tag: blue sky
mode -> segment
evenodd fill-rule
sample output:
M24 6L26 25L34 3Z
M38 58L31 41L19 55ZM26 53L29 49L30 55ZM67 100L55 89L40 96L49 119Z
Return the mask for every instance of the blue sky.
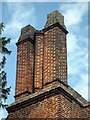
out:
M5 69L7 73L7 78L8 82L7 85L8 87L11 86L11 92L7 102L9 105L13 102L14 102L15 89L16 71L16 64L17 52L17 48L15 44L20 36L21 28L29 24L30 24L36 28L38 30L43 28L45 24L47 19L47 15L55 10L57 10L62 14L64 15L65 24L67 29L69 32L67 36L67 50L68 54L67 58L68 62L68 84L82 95L85 99L90 100L88 97L88 3L86 2L41 2L2 2L2 22L3 20L5 26L5 30L3 34L5 36L8 38L10 37L11 39L11 43L8 45L7 46L11 51L12 49L12 54L9 56L7 56L7 63ZM6 110L1 110L0 114L1 118L5 118L8 114L7 114Z

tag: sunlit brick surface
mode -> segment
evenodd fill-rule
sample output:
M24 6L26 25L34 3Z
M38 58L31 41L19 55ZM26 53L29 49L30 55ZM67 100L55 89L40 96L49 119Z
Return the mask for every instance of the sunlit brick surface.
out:
M44 39L43 35L36 35L35 49L35 69L34 82L35 91L36 93L38 87L39 89L42 88L42 84L44 83L42 83L43 75L43 46L44 48L43 43L44 45L43 40Z
M66 38L66 34L61 30L59 29L61 28L56 27L54 28L44 32L44 35L36 35L35 50L35 79L34 84L35 82L35 88L41 89L39 88L45 87L43 88L48 87L45 84L52 81L53 80L57 79L57 78L64 82L66 85L67 83L67 55ZM51 85L52 84L48 85L51 86ZM37 91L39 90L34 90Z
M71 118L73 119L74 118L81 118L82 120L88 117L88 108L83 108L82 110L82 107L74 101L73 102L70 98L66 98L63 94L59 94L55 95L53 92L52 96L41 101L40 99L37 103L30 105L25 106L27 107L21 108L20 109L13 112L9 114L9 118L67 118L67 120Z
M67 54L66 39L66 35L62 30L57 27L55 29L55 35L56 39L55 46L55 53L56 51L55 55L56 67L55 65L56 73L56 78L58 78L66 84L67 84Z
M44 82L44 84L48 82L49 82L54 79L55 75L54 77L55 69L54 70L55 66L55 61L54 63L55 59L55 46L54 37L54 33L53 29L49 29L51 30L45 32L45 34L44 39L45 37L44 42L44 72L43 70L44 78L43 82L44 80L43 84Z
M17 95L23 92L27 91L32 92L32 87L33 73L33 44L28 41L27 41L23 43L22 43L17 46L17 66L16 81L16 88L15 95Z
M43 72L44 76L44 85L47 82L49 82L56 79L57 78L58 78L66 84L67 84L67 54L66 39L66 34L61 30L57 27L54 28L49 30L45 32L44 41L45 41L44 44L44 74Z

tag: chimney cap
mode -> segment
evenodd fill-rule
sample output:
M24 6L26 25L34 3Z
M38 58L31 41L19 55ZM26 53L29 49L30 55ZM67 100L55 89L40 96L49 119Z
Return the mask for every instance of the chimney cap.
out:
M64 16L57 10L55 10L55 11L47 15L47 21L45 27L46 28L52 25L53 24L57 23L58 22L62 27L66 28L64 24Z

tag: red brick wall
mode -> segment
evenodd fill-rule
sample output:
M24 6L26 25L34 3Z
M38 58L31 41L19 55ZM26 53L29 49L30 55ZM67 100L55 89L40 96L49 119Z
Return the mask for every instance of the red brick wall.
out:
M43 100L42 101L38 100L38 102L34 104L30 105L28 105L25 107L21 106L21 108L20 109L13 112L9 114L9 118L88 118L88 108L84 108L82 107L73 100L72 100L64 95L63 94L59 94L55 95L54 92L52 96L47 98L47 97Z
M44 77L44 84L51 81L56 79L57 78L58 78L66 84L67 84L67 54L66 39L66 35L60 28L56 27L53 27L55 28L49 30L44 33L45 34L44 39L45 37L44 42L44 73L43 71Z
M44 39L43 35L39 34L36 34L35 47L35 68L34 81L34 86L35 92L42 88L42 83L43 85L42 81L43 83L42 79L43 81L43 47L44 47L43 43L43 39Z
M36 34L35 41L35 71L34 82L35 92L39 90L40 89L35 89L38 88L42 88L43 85L43 88L48 87L45 85L47 82L51 82L51 81L56 79L57 78L64 82L66 85L67 83L67 55L66 38L66 34L58 27L54 27L53 29L49 29L49 30L44 32L44 35L38 34ZM53 84L48 85L50 86Z
M23 42L18 45L17 46L17 65L16 80L16 84L15 95L17 95L26 91L28 91L32 93L32 88L33 74L33 45L30 41L26 41L26 42L23 43ZM16 100L20 98L19 97L17 97L16 96ZM20 99L21 98L22 98L21 96Z
M56 39L55 46L55 55L56 67L55 65L56 73L56 78L58 78L66 84L67 84L67 50L66 39L66 35L60 28L56 27L55 30L55 35Z
M43 37L45 38L44 41L44 69L43 74L44 78L43 82L44 84L53 80L54 80L55 76L55 55L54 50L55 52L54 48L55 49L54 34L54 30L52 29L49 30L44 33L45 36Z

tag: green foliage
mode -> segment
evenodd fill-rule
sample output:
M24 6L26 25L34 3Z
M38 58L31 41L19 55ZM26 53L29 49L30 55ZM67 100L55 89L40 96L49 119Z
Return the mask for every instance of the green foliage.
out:
M4 55L1 63L0 61L0 64L1 68L4 68L6 61L6 57Z
M10 55L11 53L12 52L8 50L6 46L9 42L10 44L10 39L11 41L10 37L8 40L6 37L0 37L0 55L2 55L2 61L0 61L0 107L4 108L8 105L5 103L7 98L8 98L8 96L10 93L10 88L12 87L7 88L7 76L5 75L7 75L5 71L1 70L5 67L6 61L6 59L5 54L6 54ZM1 32L5 30L3 28L5 27L3 23L0 23L0 35L3 33Z
M1 35L4 27L5 27L3 23L4 22L0 23L0 35Z

